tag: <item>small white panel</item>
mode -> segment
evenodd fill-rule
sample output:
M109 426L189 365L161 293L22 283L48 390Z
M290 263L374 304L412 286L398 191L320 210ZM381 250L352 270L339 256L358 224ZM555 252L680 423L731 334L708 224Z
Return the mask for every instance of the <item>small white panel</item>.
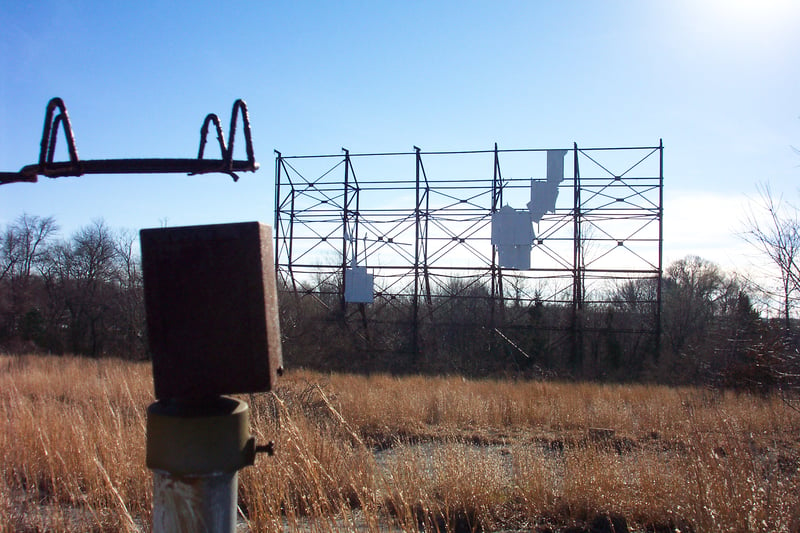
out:
M353 267L345 270L345 301L352 303L373 303L374 279L374 275L368 274L365 267Z

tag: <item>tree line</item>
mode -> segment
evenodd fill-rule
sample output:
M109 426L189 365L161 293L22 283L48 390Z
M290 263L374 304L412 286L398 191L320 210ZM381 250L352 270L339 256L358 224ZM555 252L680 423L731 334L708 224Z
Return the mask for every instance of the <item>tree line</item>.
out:
M490 288L480 279L454 279L436 292L431 305L422 304L415 323L411 298L376 299L368 321L350 303L344 311L339 304L340 280L336 278L283 293L281 301L281 323L285 356L299 365L328 370L404 373L451 373L474 376L499 375L519 377L548 377L610 381L651 381L665 383L705 383L761 389L779 385L779 372L786 374L788 355L797 345L793 330L784 330L784 321L764 318L754 304L750 282L694 255L668 265L662 281L661 339L656 338L655 279L641 279L619 283L597 299L606 303L589 305L580 310L578 331L573 330L575 317L570 306L522 298L492 299Z
M673 383L712 382L727 386L762 388L796 382L799 372L796 329L793 314L797 288L797 263L790 263L777 280L783 290L778 318L767 318L753 302L760 299L764 289L699 257L689 256L666 267L662 281L661 338L656 343L653 303L656 279L630 281L611 287L602 299L606 303L581 309L579 336L570 331L570 310L563 306L508 297L500 306L480 280L455 279L435 294L436 304L422 312L415 325L411 323L412 304L402 298L386 301L375 299L380 322L359 325L359 311L342 312L336 280L301 291L279 290L282 334L286 364L328 370L406 373L420 372L477 375L552 376L567 378L622 381L648 380ZM55 219L24 214L6 226L0 234L0 351L147 358L147 349L142 280L134 233L113 230L99 219L63 238ZM769 231L770 227L754 227L752 231Z
M54 218L23 214L5 227L0 237L0 350L15 352L35 351L59 354L68 353L97 357L110 354L136 358L146 356L146 339L142 282L139 260L135 252L136 234L112 230L100 219L78 230L66 239L59 238L59 227Z

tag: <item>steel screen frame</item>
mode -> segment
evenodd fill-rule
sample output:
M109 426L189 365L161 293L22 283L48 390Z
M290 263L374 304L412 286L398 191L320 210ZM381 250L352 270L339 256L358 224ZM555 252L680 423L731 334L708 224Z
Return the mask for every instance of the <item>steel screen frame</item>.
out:
M415 363L425 351L419 332L428 325L470 324L470 317L447 316L440 311L451 298L488 300L490 314L472 325L489 329L501 345L526 353L514 340L520 321L513 316L539 304L563 310L564 319L547 328L558 331L557 342L567 342L575 362L582 357L583 333L598 328L584 321L585 311L612 305L607 288L627 281L652 280L653 290L634 303L652 316L644 328L613 330L650 335L657 355L660 350L663 259L663 141L656 146L583 148L574 143L568 150L556 210L545 215L537 226L530 269L519 271L499 267L497 250L490 242L491 215L510 202L519 209L530 196L531 179L543 179L546 148L470 150L426 152L415 146L410 152L352 153L344 148L340 154L287 156L275 151L275 263L280 292L289 298L311 298L335 312L351 334L358 335L369 350L370 329L385 323L386 310L402 306L407 311L400 320L408 326L411 363ZM375 300L373 304L347 303L344 298L345 271L354 257L375 276Z

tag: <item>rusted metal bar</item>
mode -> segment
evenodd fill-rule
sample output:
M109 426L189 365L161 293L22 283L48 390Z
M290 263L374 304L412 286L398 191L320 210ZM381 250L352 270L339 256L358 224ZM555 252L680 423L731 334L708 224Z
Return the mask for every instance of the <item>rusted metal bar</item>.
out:
M36 182L39 176L54 178L68 176L80 176L85 174L184 173L191 175L210 173L223 173L229 175L237 182L238 178L235 172L253 172L260 167L255 160L248 112L245 102L240 99L234 102L227 145L218 115L212 113L206 116L202 125L198 158L146 158L79 160L74 136L66 107L60 98L54 98L48 103L40 146L39 163L25 166L17 172L0 172L0 185L18 182ZM206 143L209 126L213 122L215 126L222 159L204 159L204 148ZM242 119L247 160L233 160L235 132L240 114ZM69 161L53 162L59 128L63 130L69 153Z
M59 162L47 164L44 169L35 164L24 167L15 175L35 177L39 175L51 178L70 176L78 176L89 174L186 173L192 175L197 174L217 172L229 174L234 171L250 171L254 170L248 161L235 161L196 159L189 158L183 159L167 159L153 158L151 159L118 159L88 160L80 161L77 165L71 162Z
M34 183L38 181L37 175L28 175L24 174L20 171L21 172L0 172L0 185L5 184L20 182L29 182Z

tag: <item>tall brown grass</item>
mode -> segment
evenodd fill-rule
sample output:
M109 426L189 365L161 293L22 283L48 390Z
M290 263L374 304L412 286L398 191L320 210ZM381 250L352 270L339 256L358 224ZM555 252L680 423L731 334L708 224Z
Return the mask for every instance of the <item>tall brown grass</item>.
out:
M800 414L776 396L758 396L703 389L418 377L330 375L299 371L288 374L274 393L245 397L252 409L253 430L261 442L272 439L278 444L276 457L263 457L240 474L240 517L254 531L385 531L448 531L584 527L600 515L625 520L633 531L797 531L800 514ZM144 466L145 408L153 399L149 364L71 358L0 356L0 524L4 531L148 531L152 494L150 474Z
M144 465L144 446L145 408L152 398L148 367L111 360L93 360L28 356L0 358L0 462L2 469L0 488L2 523L7 530L130 530L149 520L151 501L148 472Z

